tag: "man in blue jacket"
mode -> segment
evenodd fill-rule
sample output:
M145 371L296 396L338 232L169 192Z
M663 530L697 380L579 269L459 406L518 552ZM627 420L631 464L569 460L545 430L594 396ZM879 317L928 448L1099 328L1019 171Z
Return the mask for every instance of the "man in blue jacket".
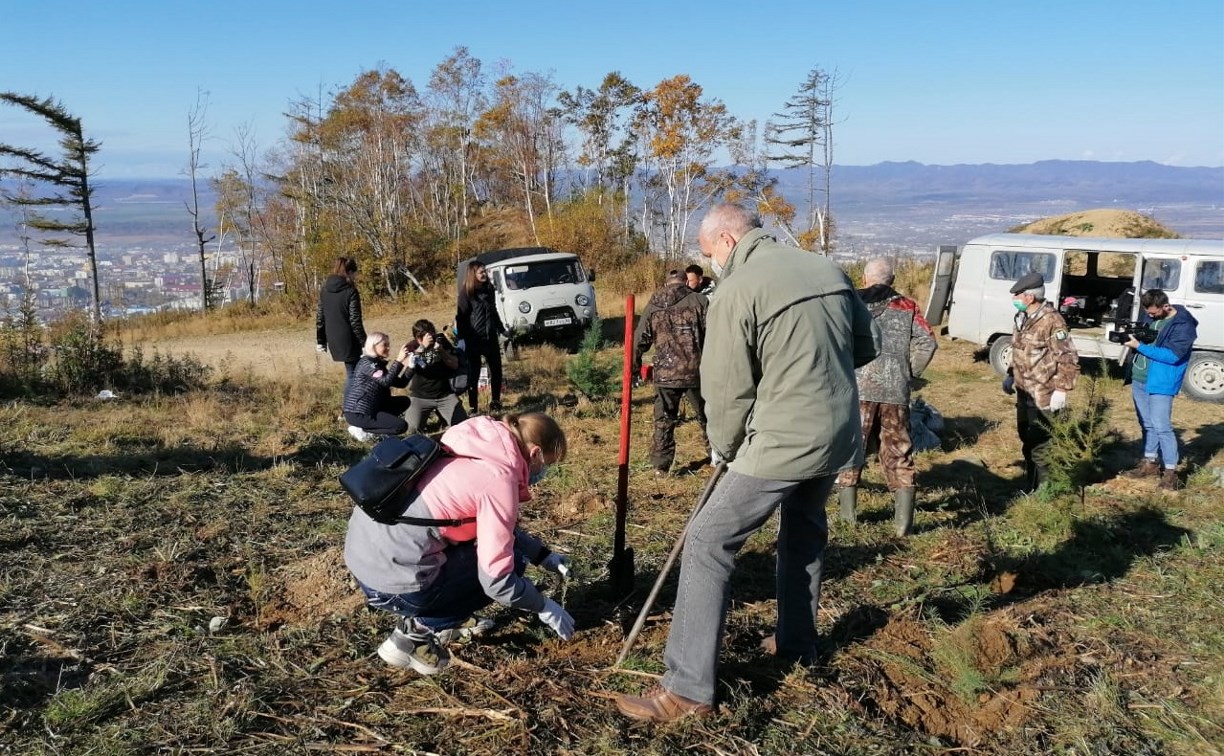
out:
M1159 488L1172 491L1178 488L1177 466L1179 461L1179 452L1171 421L1172 402L1181 387L1197 334L1197 320L1184 307L1171 305L1166 292L1160 289L1149 289L1141 295L1140 324L1147 324L1158 333L1153 343L1141 343L1133 334L1126 345L1135 351L1129 372L1134 403L1142 431L1144 457L1137 467L1123 474L1128 477L1139 478L1160 475ZM1163 462L1163 471L1157 463L1158 454Z

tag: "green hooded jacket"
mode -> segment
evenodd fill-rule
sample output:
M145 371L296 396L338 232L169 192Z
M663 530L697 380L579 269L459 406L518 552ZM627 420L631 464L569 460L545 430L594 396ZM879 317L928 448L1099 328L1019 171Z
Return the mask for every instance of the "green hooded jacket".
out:
M759 229L752 229L733 248L709 308L706 340L701 363L701 383L708 419L707 434L713 448L730 461L729 468L739 473L771 480L806 480L862 465L863 455L855 368L867 364L880 353L880 333L845 272L828 258L783 244Z

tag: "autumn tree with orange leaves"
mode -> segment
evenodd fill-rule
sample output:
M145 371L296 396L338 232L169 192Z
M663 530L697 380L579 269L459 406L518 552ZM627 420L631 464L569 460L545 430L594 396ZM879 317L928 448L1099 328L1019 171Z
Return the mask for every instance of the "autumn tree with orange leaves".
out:
M718 182L707 181L717 152L739 136L740 128L736 119L728 113L724 104L715 99L703 98L703 88L685 75L679 75L661 82L645 94L634 124L636 132L643 145L645 198L642 215L644 228L657 229L661 238L663 255L673 259L683 256L690 221L695 211L707 204L722 188Z

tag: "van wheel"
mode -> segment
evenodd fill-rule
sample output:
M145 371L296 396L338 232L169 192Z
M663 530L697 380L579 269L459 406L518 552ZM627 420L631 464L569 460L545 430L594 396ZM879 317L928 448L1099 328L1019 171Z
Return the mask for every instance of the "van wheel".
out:
M1188 365L1182 391L1193 399L1206 402L1224 403L1224 353L1212 352L1193 352Z
M989 360L992 367L999 375L1005 376L1011 364L1012 344L1011 336L1005 335L1000 337L991 343L989 351Z

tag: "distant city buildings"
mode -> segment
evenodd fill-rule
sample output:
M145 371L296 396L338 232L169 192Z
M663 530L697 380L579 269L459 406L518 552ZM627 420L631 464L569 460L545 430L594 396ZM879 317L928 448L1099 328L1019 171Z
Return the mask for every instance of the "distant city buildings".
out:
M199 309L202 285L198 259L194 251L173 251L135 246L117 252L99 248L97 265L103 312L109 318L167 309ZM20 307L28 287L33 296L33 304L40 319L47 322L67 312L87 307L91 298L91 283L86 254L76 250L42 249L26 253L21 247L0 244L0 307L10 314ZM223 250L207 255L210 275L237 268L236 252ZM222 299L246 297L245 286L236 280L229 287L222 274Z

